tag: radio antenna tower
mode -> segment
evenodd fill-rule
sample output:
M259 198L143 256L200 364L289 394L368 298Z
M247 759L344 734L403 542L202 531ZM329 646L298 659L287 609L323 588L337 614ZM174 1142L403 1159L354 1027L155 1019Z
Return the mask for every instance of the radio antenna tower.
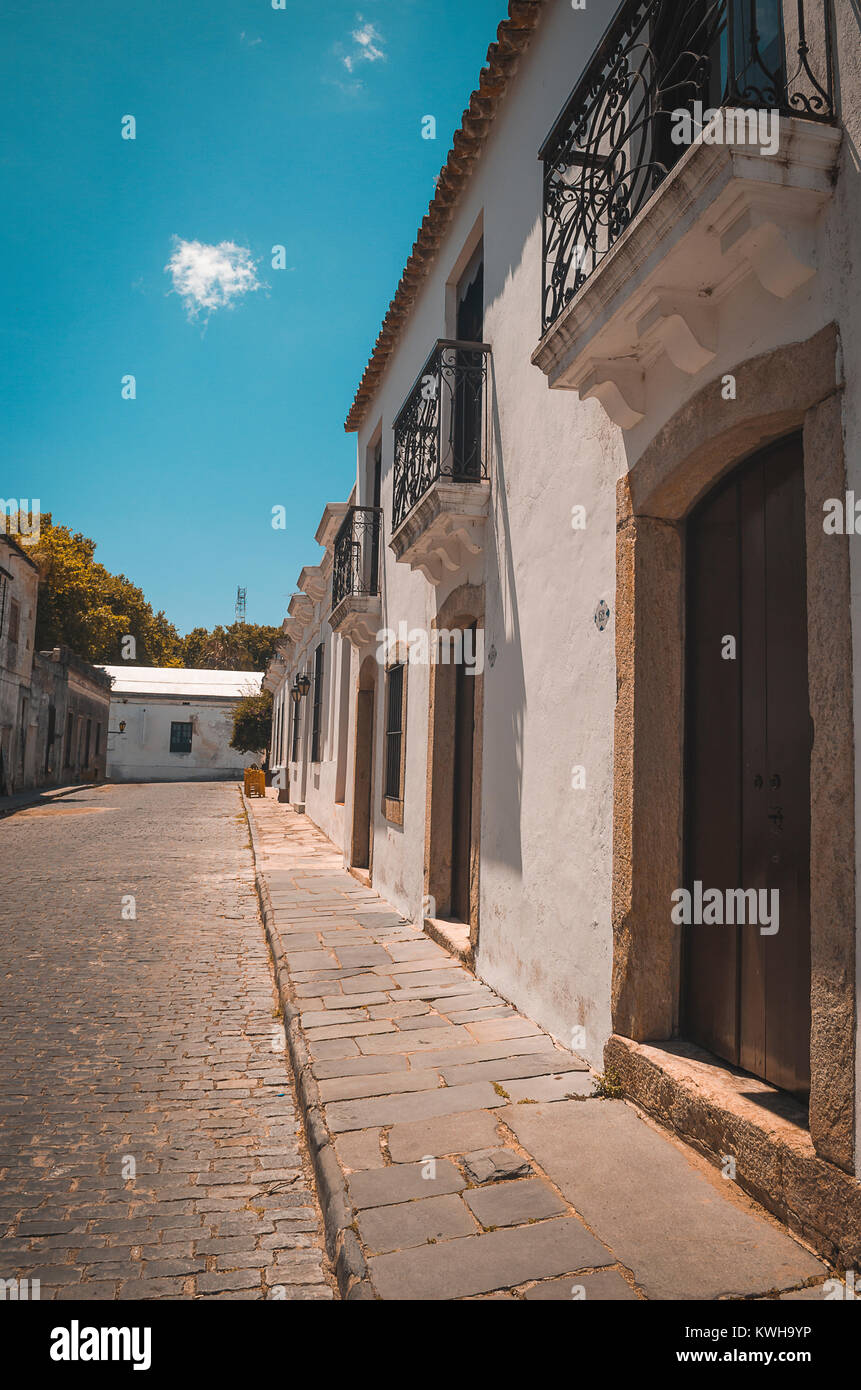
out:
M238 624L245 624L246 620L246 589L238 586L235 607L235 622Z

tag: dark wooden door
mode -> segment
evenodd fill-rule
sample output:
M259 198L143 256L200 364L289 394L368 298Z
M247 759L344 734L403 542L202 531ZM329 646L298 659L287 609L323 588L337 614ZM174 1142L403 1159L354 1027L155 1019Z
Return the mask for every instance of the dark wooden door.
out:
M358 690L356 728L352 851L351 861L354 867L370 869L371 854L373 740L374 706L374 688Z
M471 890L472 833L475 701L475 676L468 674L465 662L461 659L455 667L454 769L453 788L452 853L452 918L469 924L471 918ZM476 651L476 624L469 631L472 635L471 651ZM467 632L463 637L464 653L467 649Z
M803 468L801 440L797 435L756 455L719 486L692 515L687 526L686 888L765 890L769 910L778 894L779 922L776 934L762 934L759 925L691 925L685 930L682 1024L686 1035L727 1060L805 1099L809 1091L810 981L809 871L810 839L809 806L810 723L808 698ZM735 639L735 659L727 659L729 637Z

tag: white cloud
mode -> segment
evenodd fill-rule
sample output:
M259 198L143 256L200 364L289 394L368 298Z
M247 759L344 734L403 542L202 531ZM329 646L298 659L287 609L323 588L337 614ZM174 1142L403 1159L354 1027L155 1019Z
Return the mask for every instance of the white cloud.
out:
M256 266L249 249L228 241L213 245L195 241L186 241L175 235L173 253L164 270L172 276L173 289L183 300L189 320L195 320L203 311L206 316L220 308L231 307L246 294L261 288Z
M373 23L363 21L362 14L356 16L358 26L351 34L356 48L342 58L343 64L351 74L358 63L385 61L387 56L382 46L384 42L383 37Z

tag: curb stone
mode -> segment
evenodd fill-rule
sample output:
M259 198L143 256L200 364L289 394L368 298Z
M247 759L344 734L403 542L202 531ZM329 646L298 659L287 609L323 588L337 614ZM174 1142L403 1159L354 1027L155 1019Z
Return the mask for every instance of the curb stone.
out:
M336 1154L320 1098L319 1086L310 1069L310 1056L293 990L285 952L277 928L267 882L259 866L258 831L241 786L240 794L249 830L255 873L255 882L264 929L272 959L290 1059L305 1133L312 1162L323 1218L326 1247L334 1269L341 1297L347 1301L375 1301L377 1296L370 1281L367 1265L353 1227L357 1214L351 1203L345 1178Z

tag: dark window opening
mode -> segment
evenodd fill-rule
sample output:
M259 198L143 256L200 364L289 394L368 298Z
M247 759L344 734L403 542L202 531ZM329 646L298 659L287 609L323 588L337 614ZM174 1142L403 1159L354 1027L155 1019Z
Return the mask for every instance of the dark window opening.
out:
M291 761L294 763L298 762L299 754L300 711L300 706L298 702L294 702L293 707L292 738Z
M385 784L385 798L395 800L402 800L402 763L404 666L400 663L389 670L387 680L386 755Z
M192 722L180 722L172 721L170 732L170 753L190 753L192 748Z
M482 477L482 411L484 372L484 354L458 349L457 354L457 368L454 398L453 444L454 448L453 473L454 478L469 480ZM481 343L484 335L484 271L482 254L479 248L477 265L467 271L458 289L456 336L459 341Z
M53 747L56 731L56 712L55 705L49 704L44 770L46 776L51 772L51 760Z
M317 763L321 761L321 727L323 663L324 649L322 642L316 649L315 656L313 707L312 740L311 759L312 763Z

